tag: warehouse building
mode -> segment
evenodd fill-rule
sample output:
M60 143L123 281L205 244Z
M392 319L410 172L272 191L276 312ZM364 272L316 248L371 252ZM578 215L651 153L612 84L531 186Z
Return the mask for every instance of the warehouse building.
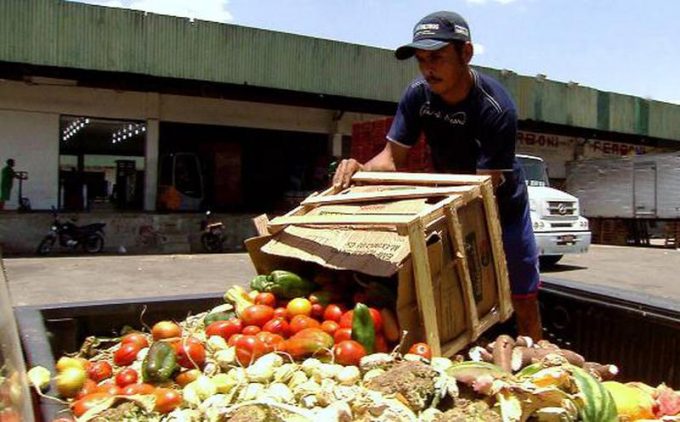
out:
M210 208L235 219L234 244L245 235L244 221L253 214L288 209L306 195L327 185L329 163L349 154L353 124L392 115L404 86L418 73L414 62L398 62L388 50L239 26L54 0L7 0L0 3L0 122L3 131L0 160L15 158L18 170L28 172L28 179L22 182L22 194L35 212L52 208L81 215L83 221L93 218L109 221L108 236L116 238L111 244L126 249L149 246L139 239L142 228L152 227L165 244L175 234L181 238L191 231L198 212ZM565 162L595 156L632 154L680 149L680 106L549 80L542 76L520 76L511 71L481 68L507 86L518 104L520 123L518 150L545 158L557 183L565 178ZM1 219L31 226L30 234L20 236L5 223L0 230L5 250L27 250L49 225L47 213L4 214ZM8 210L20 206L16 186Z

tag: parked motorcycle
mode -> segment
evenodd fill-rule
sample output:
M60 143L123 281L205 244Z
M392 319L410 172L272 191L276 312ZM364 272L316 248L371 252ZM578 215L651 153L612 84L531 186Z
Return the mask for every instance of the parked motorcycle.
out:
M205 218L201 220L200 226L201 232L202 230L201 241L202 245L205 251L213 253L222 252L224 248L224 243L226 239L226 236L224 232L224 226L222 222L215 222L211 221L211 211L206 211Z
M52 207L52 214L54 219L49 233L41 241L37 249L37 254L42 255L47 255L52 252L57 241L61 247L73 250L80 247L86 252L92 254L101 252L104 247L104 233L103 229L106 223L97 223L80 226L75 225L73 220L65 222L60 221L56 208Z

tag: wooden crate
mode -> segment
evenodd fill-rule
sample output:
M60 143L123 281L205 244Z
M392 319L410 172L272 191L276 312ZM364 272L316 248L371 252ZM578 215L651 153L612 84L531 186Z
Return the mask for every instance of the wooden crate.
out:
M351 269L379 276L394 271L397 291L397 314L401 328L409 332L407 344L417 341L427 341L436 355L451 356L478 338L480 334L497 322L506 320L512 313L509 285L496 206L489 176L443 175L407 173L357 173L353 178L353 186L343 191L332 188L304 200L299 207L267 223L262 218L256 224L263 235L245 242L258 273L266 273L276 268L291 268L291 258L323 265L328 268Z

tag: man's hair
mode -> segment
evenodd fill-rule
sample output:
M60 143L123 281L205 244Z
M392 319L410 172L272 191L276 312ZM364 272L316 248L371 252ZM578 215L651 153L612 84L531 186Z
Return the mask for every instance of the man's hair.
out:
M465 42L451 42L451 43L456 51L459 55L462 55L465 44Z
M11 159L7 159L6 162L7 165L13 164L12 165L15 163L15 160L10 158Z

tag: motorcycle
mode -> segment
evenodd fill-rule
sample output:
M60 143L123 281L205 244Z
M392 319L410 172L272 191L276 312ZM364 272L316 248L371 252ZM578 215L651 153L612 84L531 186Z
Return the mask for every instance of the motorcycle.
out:
M200 228L202 232L201 239L201 243L204 249L208 252L215 253L223 251L226 238L224 231L224 226L222 222L212 222L210 218L211 214L211 211L206 211L205 218L200 221Z
M101 252L104 247L104 233L103 229L106 223L97 223L80 226L75 225L73 220L66 222L61 221L55 208L52 206L52 214L54 219L49 232L41 241L37 249L37 255L47 255L52 252L55 244L58 240L60 246L66 248L73 250L81 246L85 252L93 254Z

